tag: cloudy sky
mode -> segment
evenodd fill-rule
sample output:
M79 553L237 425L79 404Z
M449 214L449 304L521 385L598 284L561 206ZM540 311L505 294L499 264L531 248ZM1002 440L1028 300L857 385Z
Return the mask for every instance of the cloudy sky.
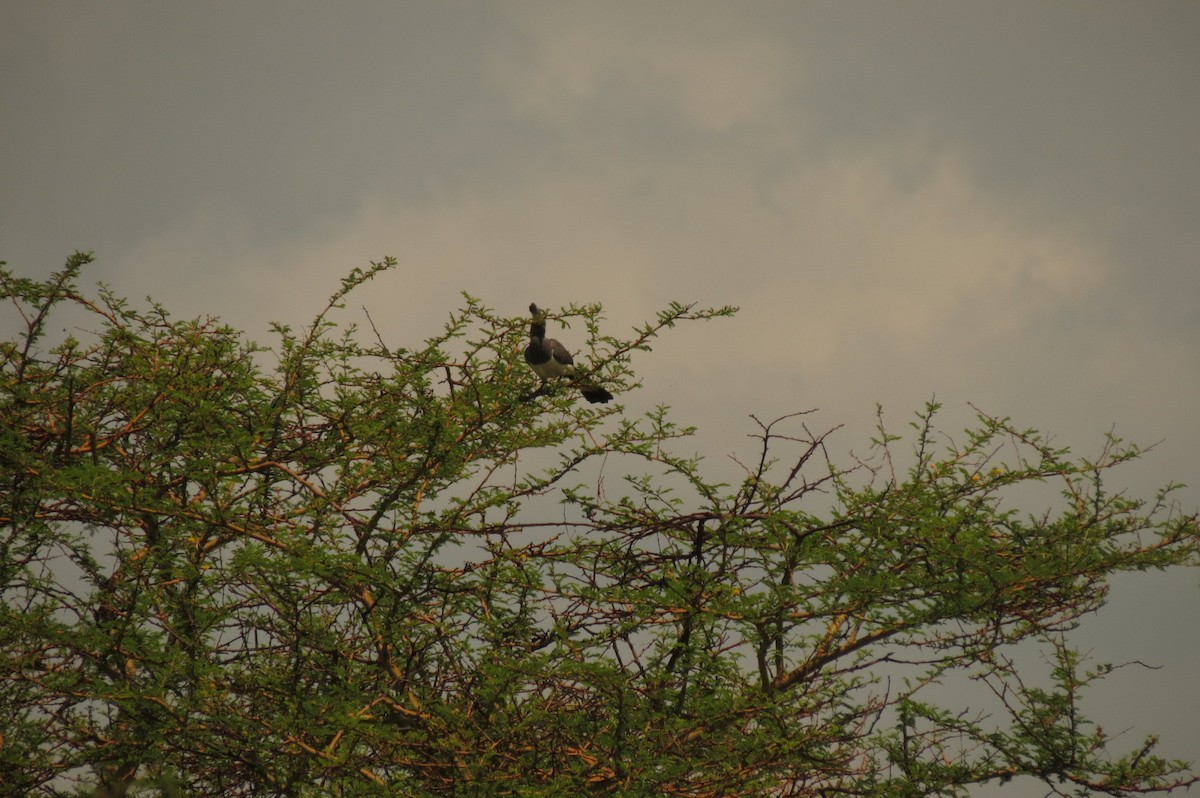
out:
M1193 2L733 2L91 3L5 2L0 27L0 255L17 273L45 277L75 249L94 250L98 260L86 276L135 299L150 295L182 316L216 314L266 344L268 319L300 324L313 315L349 269L394 254L402 266L359 296L388 338L409 345L438 330L464 290L516 317L530 303L601 302L617 335L674 299L741 306L738 318L677 331L640 362L646 387L626 400L631 413L664 401L702 431L696 444L719 468L759 418L819 407L813 426L848 425L834 443L860 450L877 401L898 429L934 394L956 428L971 418L967 403L1045 430L1082 454L1097 453L1107 430L1157 448L1125 478L1142 496L1169 480L1188 482L1184 505L1200 506L1200 92L1200 4ZM1195 574L1122 579L1110 608L1079 634L1101 662L1137 658L1165 668L1118 671L1093 698L1108 727L1164 732L1166 754L1200 759L1199 628Z

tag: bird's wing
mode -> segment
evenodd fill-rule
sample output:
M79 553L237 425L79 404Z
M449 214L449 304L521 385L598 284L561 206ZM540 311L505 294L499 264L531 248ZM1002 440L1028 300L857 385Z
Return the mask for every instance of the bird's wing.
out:
M559 342L553 339L545 339L544 345L553 359L560 364L565 365L574 365L573 358L569 351Z

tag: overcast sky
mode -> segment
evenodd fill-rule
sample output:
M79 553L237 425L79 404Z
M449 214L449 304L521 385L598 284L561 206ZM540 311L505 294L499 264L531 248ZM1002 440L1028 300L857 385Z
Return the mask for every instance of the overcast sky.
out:
M0 258L21 275L45 277L77 248L97 253L84 282L103 281L133 299L150 295L182 317L215 314L268 344L267 320L308 321L350 268L394 254L402 266L358 296L389 340L406 346L437 332L464 290L517 317L529 303L601 302L617 335L673 300L741 306L737 319L680 329L638 362L646 387L625 400L631 414L663 401L702 430L696 445L719 468L760 418L819 407L813 427L847 423L833 450L861 449L877 401L898 430L935 394L957 428L971 417L967 403L1048 431L1081 454L1097 454L1107 430L1157 448L1124 479L1141 496L1168 481L1188 482L1184 506L1200 506L1200 2L648 2L198 3L5 1L0 12ZM1079 633L1101 662L1137 658L1164 669L1118 671L1091 697L1107 728L1134 727L1125 745L1161 730L1168 755L1200 759L1200 619L1195 573L1121 580L1111 607Z

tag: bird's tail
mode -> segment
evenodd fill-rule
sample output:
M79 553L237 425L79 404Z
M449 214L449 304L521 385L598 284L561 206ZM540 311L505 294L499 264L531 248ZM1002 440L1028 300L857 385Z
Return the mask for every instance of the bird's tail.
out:
M610 401L614 398L613 394L603 387L595 384L581 384L579 387L581 393L589 403L606 403Z

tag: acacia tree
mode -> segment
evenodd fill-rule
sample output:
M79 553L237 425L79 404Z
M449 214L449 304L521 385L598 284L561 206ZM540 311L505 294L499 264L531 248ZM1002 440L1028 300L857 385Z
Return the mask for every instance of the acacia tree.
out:
M1036 433L984 414L957 444L936 429L936 404L921 412L906 443L881 427L869 456L840 465L801 415L757 425L758 446L738 486L715 483L698 459L671 452L688 434L661 407L640 418L578 402L568 386L541 389L520 359L527 320L497 314L473 298L422 346L404 350L330 320L349 292L395 265L392 259L352 273L312 324L299 332L277 325L271 350L212 320L176 321L159 305L139 309L104 289L89 297L76 286L86 254L44 283L2 274L4 292L22 331L2 347L0 454L0 791L22 795L352 796L356 795L903 796L965 795L973 784L1033 775L1055 792L1150 793L1193 784L1187 765L1154 755L1152 738L1123 754L1081 711L1080 695L1111 666L1086 669L1064 633L1103 603L1111 574L1198 563L1198 517L1178 512L1167 488L1146 503L1107 490L1105 476L1139 451L1112 438L1099 457L1077 460ZM733 312L674 304L627 339L600 335L597 307L569 307L558 320L583 324L594 366L617 392L637 387L630 359L675 323ZM986 687L983 708L937 705L927 687L956 673ZM1057 484L1063 500L1042 514L1025 515L1005 497L1028 482ZM1052 668L1039 679L1016 665L1019 645L1044 649ZM52 315L77 313L70 338L49 341Z

